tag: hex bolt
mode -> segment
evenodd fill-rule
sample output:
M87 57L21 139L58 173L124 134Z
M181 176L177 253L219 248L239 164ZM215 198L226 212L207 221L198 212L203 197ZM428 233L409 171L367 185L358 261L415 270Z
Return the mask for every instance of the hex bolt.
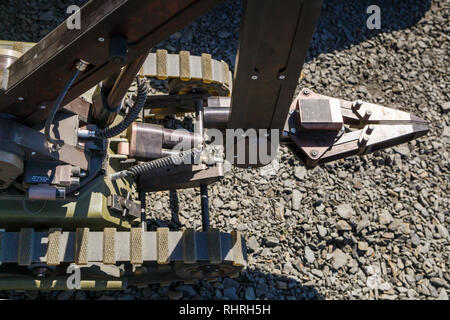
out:
M294 134L296 133L296 129L295 128L291 128L290 131L293 135Z
M311 156L313 157L317 157L318 155L318 151L314 150L313 149L310 153Z
M365 135L364 135L361 140L361 142L363 145L367 144L368 140L369 142L369 137Z
M353 108L357 110L362 106L363 102L362 100L357 100L353 103L352 108Z
M367 110L364 116L364 120L366 121L371 117L372 113L372 112L371 110Z

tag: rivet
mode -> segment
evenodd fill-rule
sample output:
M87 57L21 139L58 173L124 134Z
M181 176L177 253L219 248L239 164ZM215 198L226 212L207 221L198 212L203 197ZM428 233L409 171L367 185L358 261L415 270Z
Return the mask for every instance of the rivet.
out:
M312 150L310 153L311 156L313 157L317 157L318 153L316 150Z

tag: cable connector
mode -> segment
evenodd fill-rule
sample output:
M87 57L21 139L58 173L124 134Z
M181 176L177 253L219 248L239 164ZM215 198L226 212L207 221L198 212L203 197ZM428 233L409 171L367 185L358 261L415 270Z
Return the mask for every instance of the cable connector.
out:
M91 138L95 138L96 136L96 132L91 130L78 129L78 138L82 138L84 139Z

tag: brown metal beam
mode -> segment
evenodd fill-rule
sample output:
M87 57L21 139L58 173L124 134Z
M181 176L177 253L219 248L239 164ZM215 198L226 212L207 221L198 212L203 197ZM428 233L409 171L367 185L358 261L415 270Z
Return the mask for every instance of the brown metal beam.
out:
M0 113L9 113L17 116L22 119L32 119L31 124L42 122L48 114L51 105L61 90L73 71L75 62L79 59L89 62L91 66L82 75L69 92L63 104L68 103L113 74L119 72L122 65L109 61L109 41L112 35L124 35L128 40L128 51L124 65L128 64L157 44L202 14L208 11L222 0L90 0L81 10L81 30L69 30L64 22L13 64L10 68L10 75L6 92L0 96ZM48 108L40 108L44 103Z
M300 74L320 12L323 0L246 0L241 30L239 51L234 78L234 90L232 98L232 109L228 125L231 129L244 128L265 128L282 129L284 125Z

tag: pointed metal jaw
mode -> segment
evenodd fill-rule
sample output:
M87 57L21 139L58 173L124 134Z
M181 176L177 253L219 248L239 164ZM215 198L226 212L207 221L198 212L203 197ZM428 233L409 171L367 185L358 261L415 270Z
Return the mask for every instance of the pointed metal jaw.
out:
M289 138L286 142L293 142L300 150L300 154L310 168L319 164L359 154L365 154L407 142L427 134L429 127L426 121L414 115L398 110L358 100L353 102L329 97L317 94L308 89L303 89L291 105L290 113L285 126L285 131Z

